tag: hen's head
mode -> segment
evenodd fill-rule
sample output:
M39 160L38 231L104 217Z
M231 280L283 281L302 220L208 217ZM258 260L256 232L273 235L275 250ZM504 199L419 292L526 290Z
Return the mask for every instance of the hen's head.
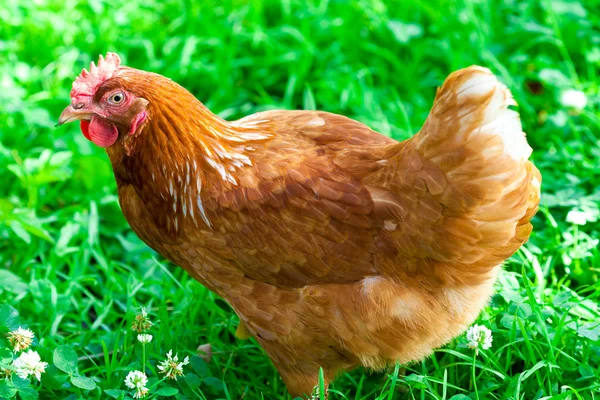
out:
M107 53L106 58L100 56L97 66L92 61L89 72L85 68L74 82L70 93L71 103L62 113L57 125L72 121L79 120L82 132L85 137L101 147L111 147L121 136L135 136L141 129L148 116L147 107L149 103L130 81L127 77L129 71L142 72L125 67L120 67L120 57L114 53Z

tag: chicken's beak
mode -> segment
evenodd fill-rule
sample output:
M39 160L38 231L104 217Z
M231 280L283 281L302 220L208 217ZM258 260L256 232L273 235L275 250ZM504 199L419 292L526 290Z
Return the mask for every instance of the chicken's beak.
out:
M82 102L74 105L70 105L63 110L55 127L61 126L62 124L70 122L77 120L82 120L91 119L94 113L85 108Z

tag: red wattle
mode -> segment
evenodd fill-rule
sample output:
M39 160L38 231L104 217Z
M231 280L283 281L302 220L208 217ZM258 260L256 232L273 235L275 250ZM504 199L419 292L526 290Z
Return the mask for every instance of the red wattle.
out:
M93 116L91 122L89 126L89 135L92 142L99 146L104 148L112 146L117 140L119 132L116 126L110 122L106 120Z
M90 121L86 120L80 120L80 128L85 138L91 141L91 138L89 134L89 129Z

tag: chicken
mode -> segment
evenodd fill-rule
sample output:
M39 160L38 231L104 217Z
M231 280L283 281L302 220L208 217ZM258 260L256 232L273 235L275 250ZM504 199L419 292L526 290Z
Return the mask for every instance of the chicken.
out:
M120 65L119 57L112 52L74 80L70 105L61 113L59 124L79 119L84 136L106 149L115 174L121 208L131 227L144 242L226 300L240 317L239 336L252 335L268 354L293 396L309 395L317 383L320 366L328 383L339 373L360 366L378 370L397 362L404 363L420 360L464 331L474 320L493 292L493 285L501 265L528 239L539 200L541 175L528 159L532 151L527 142L510 92L488 69L475 66L452 73L439 89L430 114L420 132L400 143L346 117L319 111L265 111L231 122L218 118L185 89L165 77Z

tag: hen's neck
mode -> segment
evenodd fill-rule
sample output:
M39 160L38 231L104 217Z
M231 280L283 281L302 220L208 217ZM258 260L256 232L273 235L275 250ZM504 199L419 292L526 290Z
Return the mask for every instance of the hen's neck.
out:
M147 171L149 178L167 180L176 175L184 175L186 182L190 179L187 175L195 175L199 170L205 175L214 175L221 180L236 184L234 172L238 169L251 164L252 143L267 140L271 136L252 124L230 123L218 117L192 96L169 103L163 103L151 109L150 116L146 124L137 136L123 138L124 153L120 159L130 172Z
M169 102L150 102L148 120L136 136L123 138L123 145L109 151L118 185L128 184L133 185L144 202L153 203L158 212L164 214L164 225L170 231L178 231L182 217L190 216L193 220L211 226L203 206L204 192L211 187L227 188L237 185L236 171L252 164L252 144L266 140L271 136L254 124L230 123L216 116L190 94L183 94Z

